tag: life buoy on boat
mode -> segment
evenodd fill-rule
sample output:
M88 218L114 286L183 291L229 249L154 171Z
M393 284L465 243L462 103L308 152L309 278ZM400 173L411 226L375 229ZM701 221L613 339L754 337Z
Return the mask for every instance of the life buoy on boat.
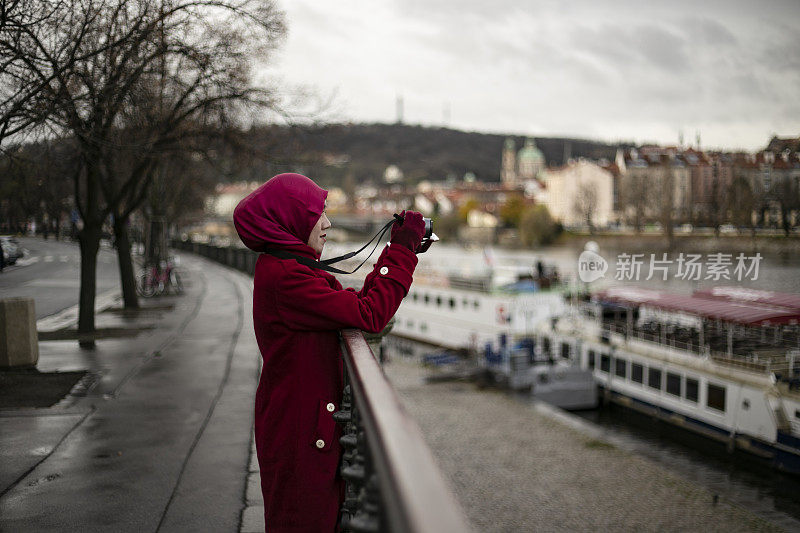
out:
M505 309L503 305L498 305L497 308L497 322L500 324L504 324L508 322L509 320L508 314Z

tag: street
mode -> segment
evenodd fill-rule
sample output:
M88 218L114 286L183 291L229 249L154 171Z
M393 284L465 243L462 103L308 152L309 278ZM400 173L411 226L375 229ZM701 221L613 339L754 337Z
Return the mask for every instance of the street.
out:
M89 371L91 380L53 407L0 410L0 531L239 531L249 473L250 445L259 356L251 320L252 280L248 276L185 254L181 265L186 281L184 294L142 300L142 308L134 313L122 313L115 307L97 315L98 327L128 330L132 335L101 339L94 350L82 350L75 341L40 341L39 372ZM42 258L45 248L72 250L75 262L62 264L77 283L77 246L39 246L38 256ZM117 274L113 264L105 264L106 283ZM40 298L48 289L35 285L28 293ZM54 279L29 276L25 287L31 287L30 281ZM44 266L42 260L19 270ZM55 278L57 270L43 270Z
M51 315L78 303L80 284L80 253L78 244L66 241L44 240L40 238L19 238L20 245L25 251L25 255L15 265L7 266L0 276L0 298L25 297L35 299L36 319ZM119 273L115 250L102 246L98 254L97 275L97 294L120 288Z

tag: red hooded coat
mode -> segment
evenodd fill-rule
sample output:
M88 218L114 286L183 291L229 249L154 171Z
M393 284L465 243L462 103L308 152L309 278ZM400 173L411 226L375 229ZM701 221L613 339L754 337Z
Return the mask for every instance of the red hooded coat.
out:
M343 384L343 363L339 346L338 329L357 328L371 332L380 332L392 317L409 289L417 259L415 254L403 246L389 246L384 249L374 269L367 277L361 291L345 290L331 274L302 265L292 259L281 259L265 254L260 255L255 267L253 313L256 338L263 358L263 365L255 404L255 436L265 508L266 530L270 532L335 532L344 485L338 473L340 429L332 417L341 406ZM327 193L307 177L296 174L281 174L271 179L239 203L234 213L234 221L238 234L245 245L258 252L268 248L279 248L318 260L317 254L306 244L312 229L323 212Z

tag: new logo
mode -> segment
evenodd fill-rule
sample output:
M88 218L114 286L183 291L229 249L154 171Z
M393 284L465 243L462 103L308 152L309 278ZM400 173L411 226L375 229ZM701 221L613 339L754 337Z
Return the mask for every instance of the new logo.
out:
M578 276L582 282L589 283L602 278L608 269L608 264L606 260L597 253L599 249L598 245L594 242L590 242L586 244L585 249L580 255L578 259Z

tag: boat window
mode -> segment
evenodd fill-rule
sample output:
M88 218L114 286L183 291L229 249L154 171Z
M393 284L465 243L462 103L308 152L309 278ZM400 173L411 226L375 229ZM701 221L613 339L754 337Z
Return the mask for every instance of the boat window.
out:
M609 372L610 370L610 356L607 354L601 354L601 371L605 372Z
M543 354L549 357L550 355L551 342L549 337L543 337L542 340L542 348Z
M686 383L685 398L690 401L696 403L698 402L699 394L699 387L698 380L691 378L686 377Z
M698 384L696 379L686 378L686 399L692 402L697 403L697 399L700 395L700 385Z
M800 419L800 410L795 410L795 418L796 418Z
M473 305L475 310L479 309L480 305L479 301L476 299L475 301L474 299Z
M456 303L454 298L450 298L449 301L449 305L451 309L454 309L456 304Z
M464 307L468 307L469 303L469 302L467 298L463 298L462 301L462 306Z
M425 322L421 323L420 324L420 329L422 332L426 332L428 328L427 327L427 323L423 323Z
M414 323L414 321L410 319L408 320L407 321L407 327L413 327Z
M709 383L707 385L707 406L718 411L725 412L725 399L726 391L725 387L720 386Z
M637 383L643 383L643 371L644 369L643 365L635 363L631 363L631 380Z
M667 373L666 384L666 392L673 395L677 396L681 396L681 376L677 374L671 373Z
M437 296L436 299L436 304L437 306L441 306L442 302L442 300L441 296Z
M415 303L418 299L418 294L415 292L412 293L412 298Z
M430 303L430 296L429 294L425 294L424 299L424 301L426 305Z
M654 389L661 390L661 385L662 373L660 369L654 368L648 368L648 386Z
M561 351L560 355L562 358L567 359L570 357L570 347L568 343L562 341L561 346Z
M618 358L615 358L615 372L616 376L624 378L628 377L627 376L627 360Z
M749 399L744 399L742 403L742 406L743 410L749 410L750 404L750 403Z
M593 370L595 367L595 357L596 355L594 350L589 350L588 353L588 364L589 368Z

